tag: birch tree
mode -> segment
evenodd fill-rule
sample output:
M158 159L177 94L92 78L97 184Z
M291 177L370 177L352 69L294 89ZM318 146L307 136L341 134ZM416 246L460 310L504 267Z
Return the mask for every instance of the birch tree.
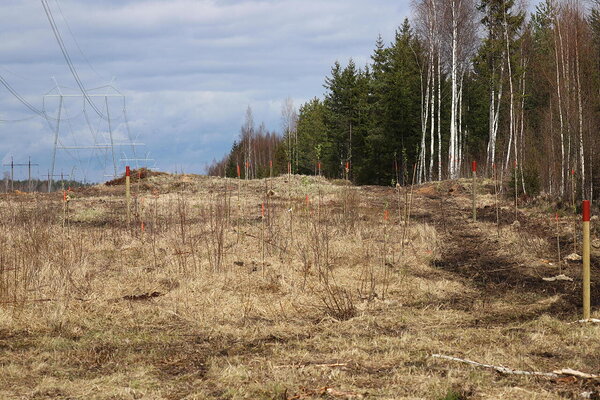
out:
M462 89L461 81L464 74L470 67L472 57L475 51L476 39L476 8L473 0L449 0L446 4L445 16L446 44L446 54L448 55L451 87L450 130L448 157L448 170L449 178L454 179L458 178L462 160L461 161L459 144L461 132L459 128L462 111L459 106Z

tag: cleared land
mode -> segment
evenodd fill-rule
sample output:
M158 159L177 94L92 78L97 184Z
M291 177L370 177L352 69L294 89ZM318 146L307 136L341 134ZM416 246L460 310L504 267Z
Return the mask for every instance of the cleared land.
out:
M481 181L478 223L471 222L470 181L451 181L415 187L411 201L410 188L356 187L312 177L281 177L271 180L244 181L183 175L149 175L132 185L134 196L131 221L127 224L122 182L73 192L66 208L61 194L8 194L0 199L0 399L359 399L535 399L598 398L600 383L592 379L506 375L491 370L431 357L437 353L520 370L549 372L566 367L589 373L600 373L600 324L570 324L581 317L581 263L558 261L557 239L561 246L561 258L571 253L578 216L562 212L558 239L553 204L540 201L520 209L516 217L511 201L500 197L498 230L493 181ZM600 317L600 248L592 252L592 316ZM560 273L570 276L574 281L543 281ZM593 238L597 239L600 226L593 220ZM412 204L408 222L406 204Z

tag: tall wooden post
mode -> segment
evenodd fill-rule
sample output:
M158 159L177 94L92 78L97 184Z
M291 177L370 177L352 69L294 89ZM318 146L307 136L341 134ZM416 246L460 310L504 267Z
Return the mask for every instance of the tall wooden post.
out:
M11 176L11 192L14 192L14 165L13 156L11 156Z
M590 200L583 200L583 219L582 217L583 224L583 319L590 319L591 310L590 303Z
M126 195L127 217L127 222L130 223L131 217L131 208L130 210L131 200L130 179L130 167L126 166L125 187Z
M477 215L476 202L476 179L477 163L476 161L472 161L472 180L473 178L472 185L472 206L473 218L473 222L476 222Z

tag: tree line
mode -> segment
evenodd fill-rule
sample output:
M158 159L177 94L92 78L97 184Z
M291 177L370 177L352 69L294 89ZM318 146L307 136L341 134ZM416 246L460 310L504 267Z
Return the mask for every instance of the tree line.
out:
M209 167L208 174L236 176L239 164L243 177L255 178L287 172L306 174L320 173L331 178L347 178L358 184L389 185L457 178L468 173L471 159L479 161L480 173L512 178L523 192L536 190L527 183L533 178L548 193L564 196L599 197L600 175L594 172L600 160L598 127L600 120L600 0L590 5L579 0L544 0L530 14L514 0L414 0L411 18L402 23L390 44L378 36L369 64L359 67L351 59L343 65L336 61L324 82L324 94L303 104L296 111L290 99L282 107L282 130L281 134L254 127L250 108L240 135L229 154Z

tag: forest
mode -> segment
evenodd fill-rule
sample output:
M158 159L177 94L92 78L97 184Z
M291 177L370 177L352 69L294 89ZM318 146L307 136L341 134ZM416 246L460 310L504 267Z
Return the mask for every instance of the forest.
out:
M514 0L414 0L411 15L399 26L391 44L379 35L367 66L359 66L351 59L344 63L336 62L324 82L324 94L300 105L297 111L290 98L283 103L281 133L269 132L263 124L256 128L250 106L238 139L224 158L208 167L208 174L250 179L290 172L294 174L320 174L329 178L346 178L359 185L399 185L463 177L471 174L471 161L479 162L478 174L514 182L522 194L534 195L541 191L551 195L592 199L599 197L600 177L594 170L600 162L598 125L600 121L600 2L585 3L575 0L544 0L530 10Z

